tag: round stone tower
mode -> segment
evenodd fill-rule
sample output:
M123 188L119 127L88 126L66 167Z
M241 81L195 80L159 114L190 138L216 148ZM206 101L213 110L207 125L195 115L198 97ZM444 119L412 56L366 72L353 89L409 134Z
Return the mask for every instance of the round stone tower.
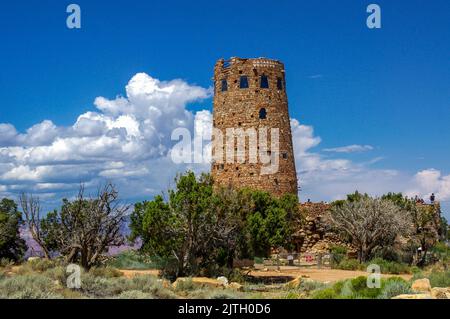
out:
M234 57L227 61L221 59L215 64L214 81L215 92L214 97L213 124L213 158L211 171L216 185L221 186L231 185L240 188L244 187L267 191L276 196L280 196L289 193L297 195L298 189L286 90L285 73L284 65L279 61L264 58L244 59Z

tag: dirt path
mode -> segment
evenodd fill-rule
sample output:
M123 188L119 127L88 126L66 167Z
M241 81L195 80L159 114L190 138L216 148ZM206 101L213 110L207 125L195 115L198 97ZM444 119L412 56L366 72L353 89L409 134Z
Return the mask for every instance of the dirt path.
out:
M283 268L279 271L271 271L255 270L249 273L255 277L289 277L293 279L302 276L309 278L316 281L327 282L333 282L353 278L360 276L367 276L369 273L362 271L350 271L334 269L322 269L304 268L300 269L296 268L291 268L283 269ZM411 279L412 275L384 275L383 273L382 277L389 277L396 276L401 277L406 280Z
M249 275L256 277L264 277L281 278L285 277L287 281L294 279L301 276L317 281L326 282L333 282L353 278L360 276L367 276L367 272L361 271L350 271L334 269L324 269L302 268L302 269L286 267L282 267L280 271L276 271L270 270L271 271L255 270L250 272ZM125 277L131 278L137 275L151 275L158 276L158 270L154 269L149 270L120 270ZM382 275L382 277L386 277L399 276L406 280L411 279L412 275Z
M135 276L144 275L149 275L158 276L159 270L155 269L143 270L122 270L121 268L120 272L122 272L123 276L127 278L131 278Z

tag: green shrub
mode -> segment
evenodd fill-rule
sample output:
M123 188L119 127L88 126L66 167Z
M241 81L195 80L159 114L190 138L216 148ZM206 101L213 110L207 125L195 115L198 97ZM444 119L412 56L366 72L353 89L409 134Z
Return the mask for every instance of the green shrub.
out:
M81 288L84 293L91 297L96 298L114 297L127 290L130 290L127 284L127 280L124 278L111 278L97 277L91 274L83 274L81 278Z
M60 294L52 292L40 291L34 290L31 288L26 287L24 290L18 291L10 296L8 297L11 299L64 299L64 296Z
M416 266L411 266L413 267L410 267L411 272L413 275L420 274L422 272L422 268L421 270L420 268Z
M92 298L115 298L128 291L140 291L151 296L153 298L170 299L176 297L174 293L168 289L163 287L161 282L154 276L137 276L130 279L122 277L113 277L109 278L101 277L97 277L89 273L87 274L83 274L81 279L82 283L81 288L83 293Z
M57 267L46 270L43 274L43 276L47 277L55 281L57 281L62 285L66 285L66 283L68 275L66 272L66 268L61 266L57 266Z
M315 291L312 295L311 298L314 299L336 299L339 297L335 290L332 288L326 288L324 289Z
M371 264L375 264L380 266L380 269L382 273L387 274L407 274L411 273L411 268L406 264L393 261L388 261L384 259L380 258L375 258L365 264L366 267L370 265Z
M334 245L330 247L331 259L331 264L333 268L337 267L341 262L342 260L346 258L347 252L347 247L338 245Z
M351 282L352 288L354 292L354 297L361 298L377 298L378 296L381 292L381 288L371 288L367 287L367 277L363 276L359 276L359 277L352 279Z
M300 285L298 287L299 290L303 292L309 293L315 290L324 288L325 286L326 288L326 284L323 283L318 281L308 280L303 280L305 281L301 281Z
M192 278L183 278L185 279L179 280L177 281L175 289L177 291L191 291L195 289L195 286L192 280Z
M341 291L346 282L347 281L337 281L339 282L335 282L331 288L338 294L340 294Z
M138 290L131 290L129 291L125 291L118 295L117 299L153 299L152 295Z
M134 290L139 290L151 294L153 298L162 299L172 299L177 297L172 291L168 289L163 287L161 280L154 276L146 275L142 276L137 276L133 277L130 281L130 287Z
M410 284L403 280L402 281L398 280L388 280L385 284L380 295L377 297L380 299L390 299L393 297L403 294L410 294L412 291L410 285Z
M264 263L264 259L261 257L254 257L254 263L257 264L262 264Z
M450 270L444 271L439 271L433 270L428 276L428 278L432 287L442 287L442 288L446 287L450 287Z
M158 268L158 264L154 263L149 257L138 252L133 250L129 250L120 253L112 258L108 263L109 266L120 269L137 270L153 269Z
M450 246L443 242L439 242L433 247L431 251L436 255L439 260L445 263L448 263L450 259Z
M162 286L160 281L159 281L157 277L148 275L142 275L138 276L134 276L133 278L129 279L130 283L130 287L131 287L135 290L139 290L145 292L152 292L153 287L158 286Z
M7 258L1 258L0 261L0 267L5 268L9 268L13 266L14 265L14 261L11 260Z
M301 297L302 295L297 292L293 291L289 291L289 292L281 298L286 299L301 299Z
M207 273L201 275L203 276L213 278L215 278L223 276L227 278L229 283L230 282L245 283L246 281L246 276L243 270L236 268L231 269L226 267L221 267L221 268L216 271L217 272L206 274Z
M122 273L118 270L114 268L107 266L105 267L95 267L90 269L89 272L91 274L96 277L112 278L121 277L122 275Z
M215 293L211 294L210 299L237 299L236 295L231 292L213 292Z
M354 259L350 259L344 258L337 266L338 269L347 270L360 270L362 267L358 260Z
M344 281L342 285L340 290L339 291L336 287L335 290L338 291L341 298L348 299L354 299L357 297L357 293L355 292L351 281L349 280L345 281Z
M58 260L53 260L41 258L39 259L29 261L22 265L22 267L31 269L32 271L39 272L43 272L49 269L56 267L61 264Z
M41 275L35 274L30 275L21 275L3 278L0 282L0 298L23 299L38 299L59 298L63 297L55 292L59 288L51 279Z
M410 283L399 277L393 277L386 279L381 279L381 288L369 288L367 285L367 277L363 276L360 276L355 278L337 282L332 285L334 286L313 291L311 298L324 299L376 299L378 298L389 299L393 296L404 293L408 293L410 290Z
M421 269L420 271L414 272L412 277L411 280L412 281L420 279L427 278L427 277Z

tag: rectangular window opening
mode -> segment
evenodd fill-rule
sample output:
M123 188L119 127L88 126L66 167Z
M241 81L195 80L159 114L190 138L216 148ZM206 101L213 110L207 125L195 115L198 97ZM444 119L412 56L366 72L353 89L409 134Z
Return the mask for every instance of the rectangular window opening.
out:
M269 88L269 81L267 76L266 75L262 75L261 78L260 87L263 88Z
M279 90L283 90L283 81L281 77L278 77L277 80L277 89Z
M221 82L221 91L224 92L228 90L227 80L225 79L224 78Z
M247 88L249 87L248 78L247 76L241 76L240 79L240 86L238 86L242 89Z

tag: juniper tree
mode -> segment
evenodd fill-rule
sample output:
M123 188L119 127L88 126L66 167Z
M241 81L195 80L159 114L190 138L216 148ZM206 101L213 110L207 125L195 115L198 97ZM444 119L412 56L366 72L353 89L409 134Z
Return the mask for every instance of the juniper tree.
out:
M26 243L20 236L20 227L23 223L21 214L18 210L17 204L12 200L4 198L0 202L0 259L3 258L15 261L21 260L26 250Z

